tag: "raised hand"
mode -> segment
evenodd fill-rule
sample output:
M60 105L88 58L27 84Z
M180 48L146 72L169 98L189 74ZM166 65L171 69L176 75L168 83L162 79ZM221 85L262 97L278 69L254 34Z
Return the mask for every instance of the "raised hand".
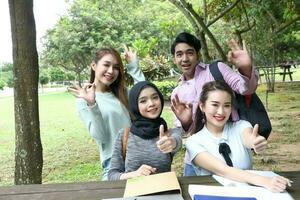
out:
M188 128L192 123L192 104L186 104L180 101L177 94L173 100L172 98L172 103L171 108L174 113L179 121L181 122L182 126L184 129L188 129Z
M176 147L176 140L170 135L170 131L168 129L165 133L164 128L164 126L162 125L160 125L159 132L160 132L159 139L157 142L157 146L159 150L163 153L169 153L173 151Z
M95 103L95 84L92 84L90 83L86 85L83 88L77 85L74 85L70 87L68 87L68 91L76 97L78 98L82 98L88 102L86 103L90 106L94 105Z
M147 176L155 173L157 169L152 167L148 165L143 164L143 165L139 167L139 169L134 172L134 176L133 177L143 176Z
M250 56L246 48L245 42L243 40L243 49L240 48L236 41L232 39L228 42L228 46L229 46L231 50L228 53L227 57L228 61L232 63L234 65L242 72L244 72L251 73L252 65L252 61ZM245 75L247 75L246 73Z
M128 48L125 44L123 45L125 50L124 52L125 60L128 62L126 63L130 63L136 60L137 60L137 55L136 51L133 51L130 47Z
M259 154L261 153L266 149L267 145L267 141L264 137L259 135L258 132L259 125L257 124L255 124L254 129L253 127L252 133L250 137L251 143L251 148L253 148L256 153Z

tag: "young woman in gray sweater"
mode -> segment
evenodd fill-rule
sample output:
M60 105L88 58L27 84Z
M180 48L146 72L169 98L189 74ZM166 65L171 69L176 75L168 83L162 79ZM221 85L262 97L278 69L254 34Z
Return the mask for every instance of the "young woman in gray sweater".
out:
M124 130L120 130L116 138L111 163L110 169L108 173L108 180L114 180L127 179L140 176L146 176L151 174L171 171L171 165L173 156L180 148L182 143L181 138L181 129L168 129L165 120L159 116L161 116L164 103L163 97L161 93L154 84L147 81L143 81L134 85L131 89L129 95L129 109L132 115L133 120L131 125L126 148L126 156L124 160L122 153L122 141Z

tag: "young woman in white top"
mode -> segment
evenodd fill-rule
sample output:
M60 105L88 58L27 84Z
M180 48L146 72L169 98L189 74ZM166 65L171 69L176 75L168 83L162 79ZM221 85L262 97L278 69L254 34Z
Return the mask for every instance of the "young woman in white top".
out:
M282 192L290 182L288 179L281 176L271 178L258 175L245 171L252 168L252 159L251 148L258 154L265 150L267 143L266 139L258 134L258 124L253 129L249 122L242 120L235 122L230 122L232 107L232 99L234 98L232 90L224 81L214 81L206 83L203 87L200 99L199 106L196 117L197 122L204 121L204 127L202 123L198 123L194 128L194 132L199 131L187 139L186 146L197 175L209 175L214 174L238 181L260 186L264 187L274 192Z
M78 98L77 103L77 109L81 119L86 126L90 134L94 139L98 145L100 153L100 157L102 168L102 180L107 180L107 175L110 165L110 160L112 155L114 142L117 134L120 129L130 126L131 122L128 110L128 92L125 83L125 76L123 63L119 53L114 49L109 47L107 48L102 48L97 51L91 65L91 74L90 83L86 85L82 88L78 86L71 87L69 90L72 94ZM126 49L125 54L125 58L129 63L127 67L127 71L133 78L135 82L137 82L145 80L144 76L138 66L138 61L135 53Z

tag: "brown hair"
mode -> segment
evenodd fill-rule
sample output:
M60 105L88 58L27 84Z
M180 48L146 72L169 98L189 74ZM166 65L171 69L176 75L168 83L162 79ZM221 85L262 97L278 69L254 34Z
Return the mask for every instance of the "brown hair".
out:
M207 100L210 92L218 90L227 92L231 97L231 105L233 105L234 94L232 90L228 84L226 82L217 80L218 81L212 81L207 83L203 85L202 91L200 97L200 103L201 101L204 105ZM205 115L198 106L195 116L195 118L192 129L191 134L193 134L199 131L204 127L204 122L202 121L206 120ZM231 120L231 116L230 119L228 120Z
M126 108L128 111L128 98L127 91L125 85L125 78L124 67L120 54L114 48L110 47L106 47L98 50L95 54L93 61L96 65L100 59L101 60L104 55L110 54L114 56L117 61L119 65L119 74L116 80L109 86L112 92L121 102ZM95 79L95 72L92 68L91 70L90 79L90 83L93 83Z

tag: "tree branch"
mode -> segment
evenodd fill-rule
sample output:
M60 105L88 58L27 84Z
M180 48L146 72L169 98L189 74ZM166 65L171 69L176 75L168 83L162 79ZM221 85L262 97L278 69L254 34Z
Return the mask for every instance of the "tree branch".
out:
M188 20L192 25L196 31L196 32L200 32L200 28L191 15L180 3L181 2L179 2L175 0L169 0L172 4L176 6L186 17Z
M229 6L224 10L220 13L219 14L219 15L215 17L215 18L208 22L206 26L208 27L214 23L219 19L222 17L237 5L241 0L236 0L236 2L235 2Z
M198 22L202 29L210 39L211 41L214 45L222 58L222 60L226 61L227 59L227 58L223 50L216 40L212 33L210 31L207 27L203 21L203 19L196 13L192 7L192 5L188 3L184 0L181 0L181 2L183 5L191 14L196 20Z
M275 32L276 33L278 33L282 31L288 27L289 26L293 24L299 20L300 20L300 16L297 16L297 17L282 25L278 28L277 29Z

